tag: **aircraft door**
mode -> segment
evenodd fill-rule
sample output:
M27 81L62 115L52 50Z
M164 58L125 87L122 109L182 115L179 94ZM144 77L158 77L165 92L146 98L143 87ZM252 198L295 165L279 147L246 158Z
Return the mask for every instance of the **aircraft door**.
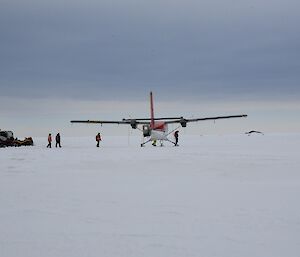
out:
M145 124L144 126L143 124L143 135L144 137L148 137L152 134L151 133L150 125Z

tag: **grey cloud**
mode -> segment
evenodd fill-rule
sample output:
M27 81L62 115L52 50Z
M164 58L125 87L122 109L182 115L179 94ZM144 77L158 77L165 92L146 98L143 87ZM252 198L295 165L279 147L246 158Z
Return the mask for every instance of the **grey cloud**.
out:
M1 34L0 87L2 95L17 95L25 97L64 97L88 99L109 99L138 98L150 89L160 92L163 99L168 99L171 91L174 97L187 96L192 98L223 97L235 98L284 97L299 97L300 65L300 35L298 26L300 19L297 11L300 7L298 1L251 1L228 1L153 1L149 2L131 1L51 1L51 3L38 1L6 2L0 10L0 30Z

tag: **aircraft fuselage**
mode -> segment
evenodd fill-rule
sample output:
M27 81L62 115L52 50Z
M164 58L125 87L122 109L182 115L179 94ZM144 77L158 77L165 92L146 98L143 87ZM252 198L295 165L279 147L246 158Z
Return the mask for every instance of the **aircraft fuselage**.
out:
M151 132L150 137L152 141L157 140L169 140L167 139L168 133L168 125L166 123L162 122L154 122L154 126L151 130Z

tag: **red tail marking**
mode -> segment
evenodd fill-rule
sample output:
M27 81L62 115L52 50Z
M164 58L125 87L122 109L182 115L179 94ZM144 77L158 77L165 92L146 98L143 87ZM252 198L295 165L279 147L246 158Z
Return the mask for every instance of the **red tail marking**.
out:
M150 105L151 117L151 121L150 126L153 130L154 126L154 112L153 99L153 95L151 91L150 94Z

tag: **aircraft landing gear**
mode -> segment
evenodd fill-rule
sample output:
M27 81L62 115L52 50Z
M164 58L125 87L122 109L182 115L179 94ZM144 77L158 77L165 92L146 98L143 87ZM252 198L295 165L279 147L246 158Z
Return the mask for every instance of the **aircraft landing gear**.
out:
M142 147L144 147L145 144L151 141L151 139L147 140L147 141L142 143L141 146Z
M175 144L176 143L168 139L165 141L167 141L171 143L175 146L179 146Z
M139 146L144 147L145 145L146 144L152 141L152 146L156 147L157 146L157 142L156 140L152 140L150 139L146 141L140 144L142 145ZM168 139L163 139L165 140L159 140L159 144L162 148L164 146L163 141L167 141L173 144L174 146L178 146L178 144L176 145L175 142L172 141Z

